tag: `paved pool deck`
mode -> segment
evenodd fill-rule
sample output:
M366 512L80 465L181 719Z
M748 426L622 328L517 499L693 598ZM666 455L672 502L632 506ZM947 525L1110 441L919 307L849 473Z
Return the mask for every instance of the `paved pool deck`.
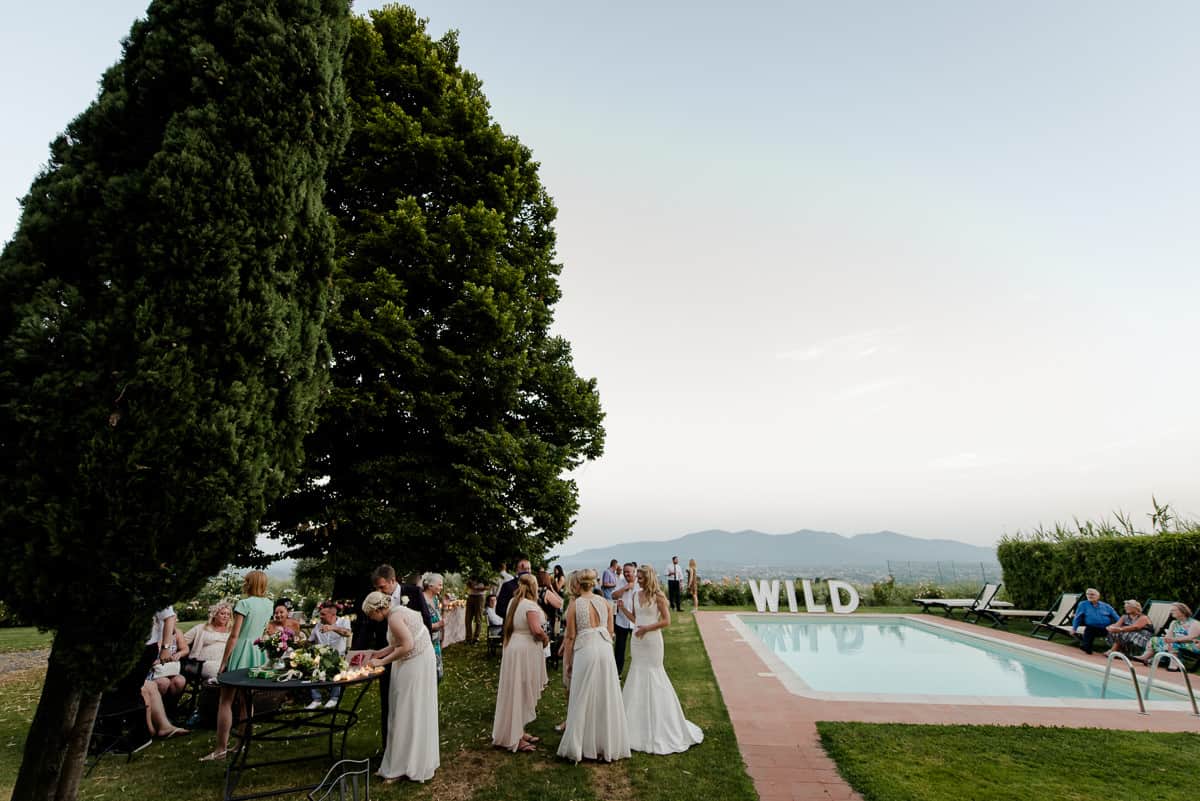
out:
M860 798L841 777L819 742L816 721L851 721L892 723L1028 725L1082 727L1172 732L1179 731L1200 732L1200 719L1187 712L1151 708L1151 715L1138 715L1136 700L1119 709L938 704L905 702L893 703L812 699L793 694L731 624L728 611L697 612L695 616L748 770L762 801L843 801ZM938 623L1059 656L1087 659L1077 647L936 617ZM1183 677L1157 670L1154 683L1183 687ZM1193 675L1193 685L1200 693L1200 677ZM931 615L913 614L919 620L936 619ZM1101 667L1105 662L1103 656L1092 656ZM1139 666L1138 673L1144 679L1148 669ZM778 612L781 619L794 616Z

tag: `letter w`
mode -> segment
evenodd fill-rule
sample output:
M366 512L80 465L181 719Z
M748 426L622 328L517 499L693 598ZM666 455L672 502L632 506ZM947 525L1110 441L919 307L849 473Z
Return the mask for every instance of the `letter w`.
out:
M757 610L761 612L778 612L780 581L777 579L769 581L764 579L759 581L749 580L749 584Z

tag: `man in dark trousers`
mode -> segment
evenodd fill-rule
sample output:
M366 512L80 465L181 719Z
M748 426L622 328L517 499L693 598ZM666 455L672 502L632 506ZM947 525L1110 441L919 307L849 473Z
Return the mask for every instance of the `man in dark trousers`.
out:
M666 575L668 583L668 594L670 607L676 611L682 611L681 606L681 590L683 573L683 569L679 562L678 556L673 556L671 565L667 568Z
M371 578L373 587L378 591L391 596L393 606L403 605L420 612L426 629L431 631L432 618L420 586L399 584L393 567L387 564L382 564L373 571ZM390 689L390 666L379 677L381 716L381 738L384 750L386 750L388 732ZM369 647L375 650L387 647L387 633L388 625L386 620L377 623L369 620L368 639Z
M637 562L628 562L623 567L623 574L613 593L613 600L616 605L614 621L614 655L619 675L624 668L625 658L627 644L634 625L632 618L637 592L640 588L637 583Z
M505 618L508 605L516 589L519 578L531 572L531 564L529 560L523 558L517 562L517 575L513 578L503 583L500 588L497 597L496 612L501 618Z

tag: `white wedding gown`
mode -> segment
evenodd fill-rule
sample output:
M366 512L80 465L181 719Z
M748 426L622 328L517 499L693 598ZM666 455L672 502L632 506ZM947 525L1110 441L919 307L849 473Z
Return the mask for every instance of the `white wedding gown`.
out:
M679 753L703 741L703 733L700 728L686 720L675 691L663 667L664 647L661 630L655 630L641 637L631 636L631 663L623 691L623 698L628 727L630 748L635 751L657 754ZM639 603L636 610L636 626L653 625L660 620L657 603L643 606Z
M558 755L574 762L585 758L612 761L630 756L626 722L611 640L607 627L608 601L601 596L577 596L574 602L576 634L572 656L572 670L567 719ZM597 627L592 625L589 612L594 607L601 624Z

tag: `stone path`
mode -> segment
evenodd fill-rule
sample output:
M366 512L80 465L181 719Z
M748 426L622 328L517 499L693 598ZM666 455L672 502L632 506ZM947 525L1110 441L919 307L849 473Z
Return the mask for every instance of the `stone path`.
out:
M816 721L849 721L941 724L1046 725L1163 731L1199 731L1200 721L1188 713L1158 710L1146 717L1137 715L1135 702L1129 701L1130 709L1079 709L1075 708L832 701L807 698L792 694L727 621L728 612L700 612L695 615L748 771L762 801L842 801L862 799L842 778L820 744ZM1064 656L1079 656L1078 649L1005 632L988 630L987 635ZM1155 682L1183 684L1178 674L1168 677L1159 672ZM947 624L979 632L979 627L955 621Z

